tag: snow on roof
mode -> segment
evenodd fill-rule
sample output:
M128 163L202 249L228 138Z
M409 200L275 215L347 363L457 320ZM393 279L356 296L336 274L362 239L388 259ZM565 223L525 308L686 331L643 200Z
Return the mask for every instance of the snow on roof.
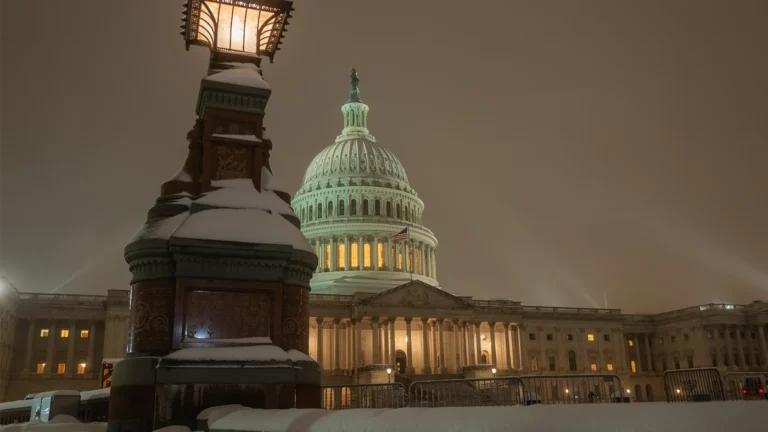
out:
M243 63L232 69L225 70L206 77L203 81L211 81L263 89L270 90L270 87L263 78L260 73L260 69L255 65L248 63Z
M256 346L234 347L202 348L190 348L182 349L163 357L163 360L214 361L258 361L262 362L277 361L304 361L308 358L305 354L292 350L288 352L274 345L254 345Z
M269 170L266 166L262 166L262 170L261 183L263 189L274 191L285 191L285 189L280 187L275 180L274 176Z
M234 404L232 405L226 405L206 408L197 416L197 420L207 420L211 422L215 421L223 416L239 410L251 409L239 404Z
M0 403L0 411L10 410L11 409L26 408L30 408L32 404L32 399L26 399L24 400L20 400L8 402Z
M227 138L253 142L261 142L261 139L252 134L213 134L212 137Z
M194 342L196 341L210 343L219 343L242 344L252 344L256 345L263 344L272 344L272 341L270 337L251 337L247 338L229 338L225 339L209 338L199 338L191 339L190 341Z
M81 401L86 401L88 400L109 397L111 388L106 388L80 392Z
M80 392L73 390L54 390L52 391L43 392L35 394L35 398L40 398L56 396L80 396Z
M251 181L251 188L237 187L231 188L227 187L209 192L205 193L202 197L196 200L196 203L210 206L237 209L255 209L268 210L274 213L286 215L294 215L292 208L272 191L268 190L260 192L254 188Z
M215 187L224 188L254 188L253 181L249 178L234 178L236 179L231 179L211 180L211 186Z
M289 245L297 249L313 252L312 248L299 230L287 220L278 214L272 214L260 209L211 209L191 214L173 234L173 238L183 238L265 244Z
M189 212L187 211L171 217L147 222L138 230L129 243L144 239L159 239L168 240L177 229L189 216Z
M178 172L171 177L168 181L175 181L192 182L192 178L190 174L185 171L184 167L182 167Z

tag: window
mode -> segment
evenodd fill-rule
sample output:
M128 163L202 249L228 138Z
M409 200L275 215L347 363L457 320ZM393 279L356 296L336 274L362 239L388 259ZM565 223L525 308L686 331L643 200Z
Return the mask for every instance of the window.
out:
M489 359L489 356L488 351L484 350L481 354L481 364L489 364L488 357Z
M308 214L308 220L311 221L313 220L313 208L311 207L309 207Z
M680 362L680 358L678 357L674 357L674 368L677 369L681 369Z
M351 216L355 216L357 213L357 205L356 199L352 199L350 203L350 214Z
M684 341L689 341L689 335L688 333L684 333Z
M60 337L63 338L68 338L69 336L69 330L67 329L64 329L60 330Z
M635 360L631 360L630 362L631 366L631 371L634 373L638 372L637 371L636 363Z
M568 355L569 367L570 371L576 371L577 369L576 356L574 351L573 350L569 350Z
M328 202L327 207L327 217L332 217L333 215L333 202Z
M607 366L606 365L608 371L613 371L613 365L610 363L608 363Z
M45 369L45 363L38 363L36 369L36 373L39 374L43 374Z
M85 372L86 363L79 363L78 366L77 370L77 374L84 374Z
M82 338L84 339L89 337L89 330L81 330L80 333L80 338Z
M340 216L344 216L345 212L345 207L344 202L342 199L339 203L338 211L338 215Z
M628 341L628 346L631 347L635 346L634 345L634 341L632 340L628 340L627 343Z
M535 333L529 333L529 340L533 341L536 340L536 336Z
M407 221L411 220L409 218L409 207L407 206L405 206L405 212L404 210L405 216L405 220Z
M549 363L549 371L555 371L555 358L554 356L550 356L548 357Z
M323 212L322 209L322 204L317 204L317 219L321 219L322 217Z
M381 214L381 204L379 200L377 199L374 204L375 209L375 214L376 216L380 216Z
M553 334L548 334L547 333L546 338L548 341L552 341L553 339Z
M691 355L687 355L686 357L687 363L687 367L690 369L694 367L693 364L693 356Z
M331 252L330 245L325 245L325 267L326 269L330 269L331 265Z
M593 363L592 365L591 363L591 370L593 371L597 371L597 365Z
M663 337L661 337L658 339L658 343L661 345L663 345L664 341Z
M392 217L392 207L391 202L387 201L386 204L386 216L388 217Z
M676 336L672 335L674 336L671 336L671 343L675 343L676 341Z
M49 329L41 329L40 332L40 337L42 337L44 338L49 336Z
M339 243L338 245L337 256L338 266L340 269L344 269L346 265L345 256L345 252L346 252L344 243Z
M604 341L609 342L610 340L610 335L608 334L604 334Z
M58 363L57 366L57 374L61 374L65 373L66 368L66 364L64 363Z
M396 205L396 216L398 219L402 219L401 205L398 202Z
M402 253L397 253L397 265L399 270L402 271L403 269L403 257Z
M358 244L353 242L350 246L350 263L351 267L356 268L359 266L358 259L359 254L358 249Z
M587 337L590 342L595 340L594 334L588 334Z
M370 243L364 243L364 249L363 247L364 257L364 267L366 268L370 268L371 266L371 247Z
M383 268L384 266L384 244L380 242L379 241L377 248L378 249L377 254L378 261L377 266L379 268Z
M367 216L369 213L369 209L368 200L364 198L363 203L362 214L363 216Z
M751 332L750 335L751 339L754 339L752 340L756 339L756 334L755 332Z
M572 334L567 334L567 340L569 341L573 341L574 339Z

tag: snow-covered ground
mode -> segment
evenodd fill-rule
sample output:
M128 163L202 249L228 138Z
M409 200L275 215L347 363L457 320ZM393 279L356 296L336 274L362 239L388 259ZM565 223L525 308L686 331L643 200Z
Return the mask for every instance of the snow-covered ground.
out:
M435 431L443 432L550 431L589 432L617 431L646 432L684 431L707 432L740 431L768 431L768 403L761 401L749 402L722 402L679 404L659 403L560 405L546 405L503 407L364 409L335 411L315 410L236 410L209 422L210 431L331 432L386 432ZM215 412L208 414L211 419L218 417Z

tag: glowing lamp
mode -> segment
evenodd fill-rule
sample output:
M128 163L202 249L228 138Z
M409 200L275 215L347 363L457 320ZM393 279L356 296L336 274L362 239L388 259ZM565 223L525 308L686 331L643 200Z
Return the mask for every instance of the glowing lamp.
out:
M630 389L626 389L626 393L629 394L630 393Z
M387 368L386 370L387 374L391 374L392 370L391 368Z
M190 45L199 45L207 47L213 52L221 52L244 56L260 56L267 57L272 61L279 47L292 10L292 1L276 0L187 0L184 6L182 33L188 49Z
M569 393L569 389L565 389L565 393L568 394Z
M681 390L680 389L676 389L676 393L679 393L677 394L681 393Z

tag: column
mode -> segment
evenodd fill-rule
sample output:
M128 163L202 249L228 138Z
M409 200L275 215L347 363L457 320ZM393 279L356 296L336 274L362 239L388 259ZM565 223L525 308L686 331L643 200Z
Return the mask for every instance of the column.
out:
M737 326L735 330L736 334L737 348L738 352L739 364L739 369L743 371L748 370L745 360L743 345L743 340L741 334L741 328Z
M481 357L482 352L481 337L481 328L482 322L474 322L475 329L476 349L476 364L480 364L482 356Z
M413 366L412 345L412 341L411 326L412 318L406 316L405 321L406 325L407 349L406 356L407 354L407 367L406 369L407 373L412 374L416 372Z
M468 350L468 354L467 354L469 361L468 365L477 365L478 361L476 358L475 340L474 333L475 333L474 328L474 323L470 322L465 322L465 326L467 330Z
M652 357L652 347L653 343L652 342L653 336L649 334L646 334L647 345L646 359L647 363L648 371L653 371L654 369L653 365L654 365Z
M728 370L734 370L735 363L733 355L732 339L730 335L730 330L726 325L725 330L725 334L727 345L727 350L726 354L728 361Z
M757 355L755 351L754 339L752 339L752 331L751 327L747 326L745 331L746 337L746 352L744 355L747 362L745 364L747 372L750 368L754 368L757 364Z
M470 358L468 351L467 340L467 336L468 334L466 321L461 321L460 325L461 335L462 353L461 351L462 359L462 365L465 366L471 365Z
M434 372L437 373L439 372L440 362L438 361L439 357L437 332L436 323L434 321L430 323L431 325L431 340L432 344L431 348L432 358L432 362L435 366Z
M538 337L537 337L539 344L539 371L541 372L548 371L548 359L546 353L545 340L546 342L546 336L542 327L538 327Z
M391 317L389 327L390 334L389 339L391 340L390 355L390 362L395 370L397 369L396 360L396 346L395 331L396 317Z
M612 339L614 343L614 350L615 354L614 365L614 370L616 373L623 372L625 363L623 356L624 352L621 344L623 341L623 337L618 329L612 329Z
M392 262L391 264L392 257L391 239L388 235L385 242L384 255L384 263L387 270L391 271L392 269Z
M67 376L71 376L76 370L75 362L74 358L75 350L75 340L76 324L73 320L70 325L68 341L68 346L65 373Z
M403 267L405 272L410 272L411 270L410 266L409 253L409 246L407 241L403 240Z
M340 324L340 318L333 318L334 336L334 341L335 339L333 355L334 372L339 374L341 370L340 363L341 352L340 349L341 337Z
M523 370L522 351L520 344L520 330L518 326L515 326L512 330L512 336L513 358L513 364L516 370Z
M437 279L436 260L436 258L435 253L436 255L435 249L431 248L430 247L431 265L432 277L433 279Z
M338 243L336 238L332 237L330 241L330 265L331 271L338 271Z
M758 338L760 350L761 351L762 363L759 368L763 370L768 370L768 349L766 341L764 326L760 325L758 328Z
M384 356L383 363L391 365L394 364L393 359L389 358L391 352L390 349L389 326L390 328L391 324L389 320L384 320ZM394 343L394 341L391 342Z
M348 235L344 235L345 253L345 270L351 270L351 255L350 240Z
M563 346L562 328L556 326L554 330L555 331L554 335L556 342L556 349L557 353L556 358L556 371L563 372L567 370L565 366L568 362L567 355L566 351Z
M324 370L323 363L323 322L324 318L320 317L316 317L317 329L317 336L316 340L317 344L316 351L316 360L321 370Z
M595 336L595 340L598 352L598 363L597 367L599 372L605 370L605 363L603 354L603 350L601 344L603 336L599 329L596 329Z
M439 335L439 341L440 345L439 350L441 363L440 361L440 373L443 374L447 373L447 369L446 365L447 363L445 355L444 330L444 318L439 318L436 323L438 327Z
M358 258L359 270L364 270L364 238L363 236L359 236L358 243Z
M49 326L48 341L46 360L44 371L45 373L49 374L53 373L54 369L54 357L56 333L56 324L54 320Z
M380 350L379 339L379 317L371 317L371 321L372 339L371 343L372 347L372 364L381 364Z
M490 330L491 355L491 362L498 370L497 358L496 353L495 332L496 334L495 322L488 322Z
M372 249L372 266L374 270L379 270L379 254L378 249L379 239L376 235L373 240Z
M459 330L459 319L451 319L454 338L455 362L456 373L461 373L462 369L461 354L461 350Z
M638 334L636 333L635 333L633 341L636 353L635 359L636 363L636 369L637 373L639 373L643 371L641 359L641 354Z
M510 323L506 322L504 324L503 322L505 333L506 362L508 370L512 370L511 350L510 341L510 333L509 329Z
M360 366L361 334L361 324L362 318L352 318L353 330L353 370L355 375L357 375Z
M422 374L431 374L430 361L430 351L429 347L428 326L428 318L421 317L422 328L423 352L424 364ZM410 336L409 338L409 347L410 345Z
M27 335L27 340L25 350L25 361L22 373L29 374L30 370L32 358L32 349L34 344L35 332L35 320L30 318Z
M88 374L92 374L98 371L95 364L94 365L95 346L97 336L96 331L96 322L91 322L89 330L88 341L88 349L87 353L85 373Z

